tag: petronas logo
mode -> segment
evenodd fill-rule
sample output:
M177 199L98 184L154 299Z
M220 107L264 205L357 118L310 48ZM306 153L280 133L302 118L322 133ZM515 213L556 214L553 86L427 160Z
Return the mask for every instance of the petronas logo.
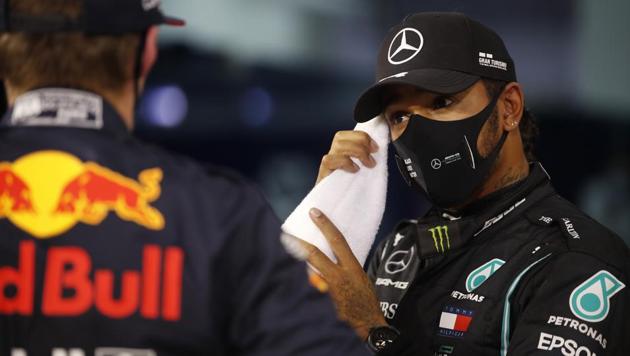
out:
M610 299L626 286L613 275L607 271L601 270L574 289L570 297L570 308L574 315L583 320L590 322L599 322L603 320L607 317L610 306Z
M450 248L450 238L448 234L448 226L438 226L427 230L432 233L432 240L433 238L435 248L438 253L443 253Z
M489 278L501 267L505 264L505 261L498 258L494 258L481 266L472 271L468 276L466 280L466 289L469 293L473 291L486 281Z

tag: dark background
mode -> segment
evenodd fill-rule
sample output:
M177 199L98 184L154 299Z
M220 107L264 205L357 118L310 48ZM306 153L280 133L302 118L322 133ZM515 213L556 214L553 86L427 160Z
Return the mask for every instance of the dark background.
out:
M377 50L386 31L410 13L418 11L461 11L495 29L503 38L515 61L519 80L524 88L528 105L538 118L541 131L537 153L559 192L628 240L630 235L630 26L625 18L630 11L630 2L623 0L602 2L565 0L516 2L494 1L459 1L267 0L182 0L164 2L164 11L187 18L189 25L186 29L166 29L162 31L161 57L150 80L141 106L136 134L140 137L194 157L201 161L234 168L258 183L280 217L284 219L313 185L321 156L327 152L334 132L355 127L351 115L355 99L372 81ZM387 233L399 219L416 217L426 209L426 204L420 195L406 188L393 164L390 168L390 193L381 235Z

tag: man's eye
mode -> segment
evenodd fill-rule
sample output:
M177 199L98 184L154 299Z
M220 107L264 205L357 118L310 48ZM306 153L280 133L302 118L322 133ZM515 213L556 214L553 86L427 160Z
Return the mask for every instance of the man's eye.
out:
M435 98L433 102L433 110L437 110L448 107L449 106L454 102L451 98L444 96L440 96L436 98Z
M405 121L409 119L410 114L409 113L401 112L397 112L390 116L389 120L392 125L398 125Z

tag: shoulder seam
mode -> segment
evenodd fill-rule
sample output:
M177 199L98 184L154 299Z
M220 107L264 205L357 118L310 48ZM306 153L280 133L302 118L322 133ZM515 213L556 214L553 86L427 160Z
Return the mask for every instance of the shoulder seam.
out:
M584 255L603 264L603 265L612 267L613 268L624 277L625 282L630 282L629 277L621 266L614 265L602 259L597 256L581 251L572 250L568 249L570 250L562 251L556 254L555 259L550 260L547 265L552 264L555 262L554 260L563 255L568 254Z

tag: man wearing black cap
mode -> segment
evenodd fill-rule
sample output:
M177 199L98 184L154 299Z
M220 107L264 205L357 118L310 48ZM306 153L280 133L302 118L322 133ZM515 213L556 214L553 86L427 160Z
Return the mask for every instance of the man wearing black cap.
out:
M217 169L206 171L192 161L143 144L130 136L136 99L157 56L157 24L183 25L182 21L163 16L157 0L1 0L0 5L0 72L7 90L10 110L0 122L0 355L107 356L212 355L363 355L368 351L351 329L337 319L330 299L309 285L305 265L291 258L281 247L279 223L256 189L236 175Z
M619 238L558 195L540 163L532 161L530 135L534 130L531 115L525 110L523 92L516 80L514 64L497 33L459 13L418 13L407 18L389 32L378 55L377 82L360 97L355 109L355 121L362 122L379 116L388 122L399 168L404 180L431 200L433 208L421 219L402 221L374 253L366 279L355 260L340 258L349 252L341 234L321 211L312 210L313 219L329 240L341 263L334 264L312 246L310 261L327 279L341 316L352 324L378 354L394 355L623 355L630 351L630 294L627 287L630 280L630 251ZM377 148L366 133L342 131L336 135L329 153L323 158L318 181L337 169L355 172L360 168L350 160L357 157L367 168L375 165L370 155ZM382 314L363 306L360 311L347 307L360 296L379 303Z

